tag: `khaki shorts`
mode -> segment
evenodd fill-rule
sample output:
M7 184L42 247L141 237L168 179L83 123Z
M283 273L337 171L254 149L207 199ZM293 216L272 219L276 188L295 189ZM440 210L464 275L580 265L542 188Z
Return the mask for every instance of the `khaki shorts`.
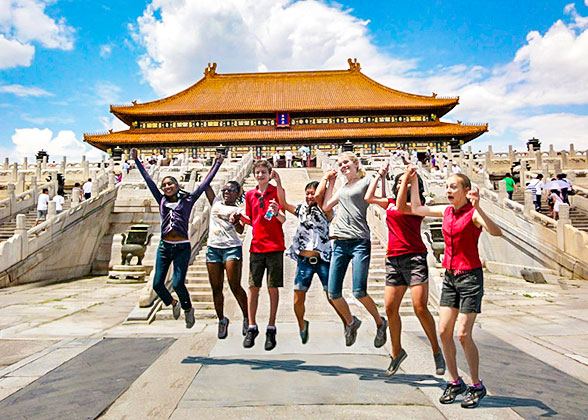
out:
M261 287L264 274L267 268L268 287L283 287L283 251L277 251L273 252L261 253L250 252L250 263L249 286L252 287Z

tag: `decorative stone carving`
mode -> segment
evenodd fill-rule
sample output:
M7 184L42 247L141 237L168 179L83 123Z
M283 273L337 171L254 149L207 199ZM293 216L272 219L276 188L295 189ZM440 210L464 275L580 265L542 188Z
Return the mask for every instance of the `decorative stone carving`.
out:
M132 256L137 256L138 260L137 265L142 265L142 260L145 254L146 249L149 244L152 234L148 232L149 225L140 224L134 225L125 233L122 232L121 265L131 265Z

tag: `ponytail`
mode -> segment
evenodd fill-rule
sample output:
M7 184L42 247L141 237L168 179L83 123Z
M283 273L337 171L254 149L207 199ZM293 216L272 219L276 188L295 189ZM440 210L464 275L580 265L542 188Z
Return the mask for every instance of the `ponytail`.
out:
M360 179L365 177L367 174L367 173L363 167L359 167L357 171L357 174Z

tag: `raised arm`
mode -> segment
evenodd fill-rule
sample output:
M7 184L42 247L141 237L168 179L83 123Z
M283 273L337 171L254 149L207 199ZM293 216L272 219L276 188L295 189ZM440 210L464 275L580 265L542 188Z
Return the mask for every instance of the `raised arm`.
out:
M337 171L333 169L330 169L325 176L328 182L325 192L322 209L326 212L331 210L338 202L339 192L333 193L335 181L337 176Z
M475 211L473 217L474 224L479 227L485 228L488 233L493 236L501 236L502 232L500 228L482 209L479 204L480 199L478 187L474 190L471 190L467 192L467 197L474 207Z
M425 217L427 216L434 217L442 217L444 211L447 206L441 206L429 207L421 203L419 194L418 183L418 179L416 173L416 167L410 164L407 168L403 182L405 184L404 196L401 196L401 191L399 191L397 203L398 210L405 213L411 212L412 214ZM408 179L412 185L416 186L410 190L411 197L410 209L406 202L406 194Z
M196 201L202 193L208 188L211 182L218 171L223 160L222 154L217 154L215 161L213 165L204 180L200 184L196 190L190 194Z
M295 214L295 206L287 202L285 192L282 186L280 177L276 170L272 170L270 175L270 179L274 179L277 185L277 192L279 203L284 209L293 214Z
M208 200L211 206L213 204L214 200L216 197L214 193L214 192L210 186L209 184L206 188L205 193Z
M325 195L327 180L323 177L319 183L316 190L315 191L314 199L318 207L322 209ZM333 212L332 210L326 211L323 210L329 221L331 221L333 217Z
M144 179L148 187L158 204L160 203L162 198L163 198L163 194L158 190L157 186L145 169L141 162L138 158L138 152L136 148L131 148L131 156L135 163L140 173Z
M372 179L364 197L365 201L371 204L375 204L385 209L388 207L388 200L385 196L385 188L382 188L383 192L381 197L376 196L376 191L379 179L383 184L385 181L385 177L388 170L388 164L383 164L378 172L378 176Z

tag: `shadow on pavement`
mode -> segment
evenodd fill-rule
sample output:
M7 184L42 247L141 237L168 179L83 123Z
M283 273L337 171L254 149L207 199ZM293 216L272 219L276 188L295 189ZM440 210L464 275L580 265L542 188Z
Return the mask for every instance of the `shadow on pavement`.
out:
M551 417L556 415L559 413L537 399L495 396L487 396L483 401L481 405L485 407L505 408L528 407L535 407L546 411L538 417Z
M348 368L336 365L311 365L302 360L271 360L228 358L192 357L187 357L181 363L199 364L211 366L217 365L230 365L237 364L251 367L252 370L262 370L266 369L279 370L287 372L297 372L304 371L317 373L324 376L335 376L347 374L356 375L362 380L374 380L392 383L396 383L422 387L439 387L445 383L443 379L430 375L401 374L397 374L391 377L386 377L383 369L359 368Z

